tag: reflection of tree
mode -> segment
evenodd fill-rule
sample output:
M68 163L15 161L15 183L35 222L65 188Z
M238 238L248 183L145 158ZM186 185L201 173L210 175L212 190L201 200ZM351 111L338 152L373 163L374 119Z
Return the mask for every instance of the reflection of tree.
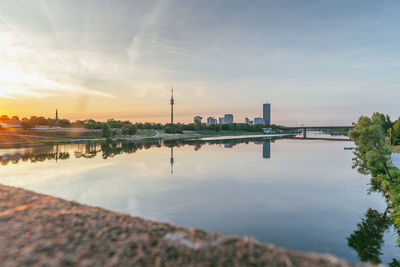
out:
M347 238L348 245L356 251L361 261L367 261L376 264L382 263L380 257L382 255L381 250L382 246L384 242L383 236L385 231L391 226L392 222L391 218L385 213L381 215L377 210L369 209L365 215L365 218L363 218L361 223L357 224L357 230Z
M126 141L120 142L113 142L97 143L90 142L79 147L74 153L74 158L95 158L100 153L103 158L106 159L124 153L129 154L144 149L149 149L153 147L161 147L161 143L159 141L135 142ZM25 153L14 155L0 155L0 164L5 166L10 162L16 164L21 161L29 161L33 163L38 162L42 162L48 160L65 160L70 158L70 154L67 152L58 152L58 145L53 146L48 146L38 147ZM165 140L163 145L169 148L187 146L193 146L196 151L200 149L202 146L207 145L224 144L228 147L232 147L239 144L246 144L253 142L262 141L263 139L254 138L256 139L219 140Z
M201 144L195 144L194 149L196 151L200 150L201 146Z
M393 262L389 263L389 267L400 267L400 261L396 259L392 259L392 261Z

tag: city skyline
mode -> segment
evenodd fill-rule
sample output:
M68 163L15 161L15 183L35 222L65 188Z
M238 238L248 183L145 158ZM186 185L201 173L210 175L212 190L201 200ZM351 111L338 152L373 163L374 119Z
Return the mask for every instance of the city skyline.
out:
M56 107L61 111L60 117L73 120L91 118L102 120L109 118L165 123L170 120L170 107L168 101L172 85L175 89L174 121L186 123L192 122L195 115L233 113L237 122L260 116L259 106L267 99L273 106L272 123L287 125L307 124L348 125L356 121L359 116L377 111L388 114L395 120L400 96L398 70L400 54L397 45L400 38L395 33L400 25L397 17L400 7L395 0L382 3L354 1L336 1L332 2L310 1L301 2L293 1L225 1L203 4L184 1L99 1L93 2L63 1L39 1L1 1L0 10L0 113L22 117L31 115L53 117Z

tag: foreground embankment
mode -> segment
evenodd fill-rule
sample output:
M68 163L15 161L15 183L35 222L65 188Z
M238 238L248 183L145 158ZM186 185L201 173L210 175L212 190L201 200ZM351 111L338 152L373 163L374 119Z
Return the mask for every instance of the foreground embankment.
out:
M198 230L173 226L169 224L149 221L126 215L55 198L20 189L0 185L0 261L2 266L63 266L68 265L83 266L249 266L350 266L350 265L330 255L296 252L277 248L271 245L260 244L251 239L241 239L205 232Z

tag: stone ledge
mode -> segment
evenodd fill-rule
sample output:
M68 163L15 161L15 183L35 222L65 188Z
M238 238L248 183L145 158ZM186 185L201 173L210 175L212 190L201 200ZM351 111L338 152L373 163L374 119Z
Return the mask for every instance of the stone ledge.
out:
M260 244L252 239L242 239L211 233L189 228L177 227L169 224L150 221L126 215L55 198L20 189L0 185L0 261L2 266L65 266L69 265L78 266L231 266L353 266L330 255L323 254L295 252L265 244Z

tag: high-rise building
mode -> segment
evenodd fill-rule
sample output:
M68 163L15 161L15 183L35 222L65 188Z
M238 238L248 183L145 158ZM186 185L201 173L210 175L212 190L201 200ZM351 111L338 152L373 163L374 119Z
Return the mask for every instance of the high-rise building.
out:
M196 121L200 123L202 123L202 117L200 116L195 116L194 118L194 122L196 122Z
M249 120L250 122L249 118L246 117L245 120L245 124L249 124Z
M217 119L216 119L212 117L208 117L207 120L207 126L212 125L213 125L217 124Z
M266 103L264 104L263 105L263 116L264 122L266 125L270 125L271 123L271 105L270 103Z
M174 101L173 92L173 88L171 88L171 97L170 101L171 109L171 124L173 124L173 111Z
M224 117L219 117L218 121L220 125L221 124L225 124L224 121Z
M231 114L225 114L224 117L224 124L234 123L233 122L233 115Z
M58 116L58 109L56 109L55 119L57 123L59 117Z
M254 125L264 125L265 123L264 119L262 118L254 118Z

